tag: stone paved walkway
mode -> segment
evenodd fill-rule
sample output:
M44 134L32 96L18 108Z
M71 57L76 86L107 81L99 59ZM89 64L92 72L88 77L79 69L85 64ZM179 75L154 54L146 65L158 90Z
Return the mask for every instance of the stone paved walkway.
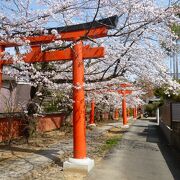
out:
M124 135L122 140L117 147L106 156L101 162L101 163L96 166L89 175L88 180L96 180L94 179L103 180L171 180L175 179L180 180L180 168L178 162L173 159L170 152L168 152L166 147L160 139L157 130L157 125L153 122L138 120L131 127L125 135Z

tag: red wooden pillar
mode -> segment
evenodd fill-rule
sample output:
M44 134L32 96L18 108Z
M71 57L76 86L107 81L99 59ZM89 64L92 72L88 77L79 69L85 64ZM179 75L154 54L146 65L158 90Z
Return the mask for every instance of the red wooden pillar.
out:
M95 101L93 99L91 102L91 107L90 118L90 122L88 123L92 124L90 125L95 124L94 118L95 110Z
M85 159L86 157L86 137L85 118L85 102L84 83L84 64L83 59L82 48L83 46L82 41L80 41L76 43L73 48L73 102L74 100L73 107L73 133L74 153L74 158L77 159Z
M129 118L130 114L130 110L131 109L127 108L127 118Z
M3 60L0 60L0 89L2 86L2 76L3 66L1 62ZM0 58L2 55L1 53L4 52L5 48L4 46L0 46Z
M137 108L135 106L133 109L133 118L136 119L137 119Z
M127 117L126 104L126 98L124 93L123 96L122 105L123 119L123 125L127 125Z
M119 112L118 108L116 108L114 114L114 119L117 120L119 119Z

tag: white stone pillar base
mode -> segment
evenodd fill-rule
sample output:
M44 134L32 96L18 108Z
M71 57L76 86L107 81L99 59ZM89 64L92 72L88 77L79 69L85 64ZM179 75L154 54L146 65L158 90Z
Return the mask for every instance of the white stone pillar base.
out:
M118 121L120 119L118 118L114 118L115 121Z
M87 125L90 127L96 127L96 124L94 123L92 124Z
M130 127L128 126L130 125L122 125L121 128L125 128L125 129Z
M63 165L63 170L73 171L77 171L75 170L80 171L87 172L87 173L91 171L94 166L94 160L89 158L81 159L69 158L69 160L64 162Z

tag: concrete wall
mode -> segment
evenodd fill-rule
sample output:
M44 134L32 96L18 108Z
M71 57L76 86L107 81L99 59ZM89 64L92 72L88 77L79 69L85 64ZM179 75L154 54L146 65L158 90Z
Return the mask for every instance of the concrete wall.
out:
M0 142L3 141L10 139L10 137L15 138L19 137L20 135L21 137L21 133L23 132L21 132L23 128L23 124L21 120L19 119L13 118L15 119L0 118Z
M15 100L15 104L19 109L20 107L20 111L23 107L25 109L27 104L31 98L30 95L31 86L28 84L17 84L17 86L15 90L15 96L14 94L15 98L14 96Z
M176 148L180 149L180 122L173 122L172 125L173 130L172 133L172 143Z
M10 93L9 89L3 88L1 88L0 91L0 102L1 100L0 107L0 113L7 112L8 112L8 110L10 107L11 105L11 107L14 106L14 97L15 91L12 92L12 98L10 97Z
M161 130L163 133L169 144L172 144L172 129L161 120L160 121L159 125Z
M24 125L22 119L18 118L9 118L1 117L0 120L0 142L4 141L9 139L10 137L15 138L22 136L22 131L24 127ZM58 129L61 127L63 120L64 122L65 116L64 114L52 114L50 115L46 115L42 117L38 117L37 120L37 131L40 132L44 132L53 130Z
M40 117L38 118L37 131L42 132L50 131L52 130L59 129L61 127L62 123L65 118L65 115L61 114L62 115L57 114L53 114L51 115L47 115L44 117Z
M171 107L170 103L165 103L164 105L159 108L160 117L160 121L162 121L166 126L171 127Z
M31 86L26 84L18 84L13 90L11 96L9 89L5 88L2 87L0 90L0 102L1 100L0 107L0 113L9 112L13 112L11 111L17 112L22 110L23 107L25 109L27 104L30 99L30 90Z
M173 121L172 118L172 110L173 106L171 106L171 103L167 103L160 107L160 123L159 125L164 135L168 141L170 145L172 145L179 149L180 149L180 120L176 121ZM176 106L176 111L180 111L180 105L178 110Z

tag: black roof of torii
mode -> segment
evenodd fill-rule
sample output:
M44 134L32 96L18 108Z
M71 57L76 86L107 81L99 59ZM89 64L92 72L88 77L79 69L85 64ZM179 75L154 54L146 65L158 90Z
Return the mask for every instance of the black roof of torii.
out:
M99 20L86 23L79 24L67 26L61 27L56 27L44 29L46 30L48 34L52 34L51 33L52 30L56 30L58 33L63 32L69 32L81 30L88 30L94 28L102 27L104 26L108 29L112 29L116 27L118 22L118 17L119 16L115 15L113 16ZM37 32L35 32L31 34L35 35L39 35L41 33Z

